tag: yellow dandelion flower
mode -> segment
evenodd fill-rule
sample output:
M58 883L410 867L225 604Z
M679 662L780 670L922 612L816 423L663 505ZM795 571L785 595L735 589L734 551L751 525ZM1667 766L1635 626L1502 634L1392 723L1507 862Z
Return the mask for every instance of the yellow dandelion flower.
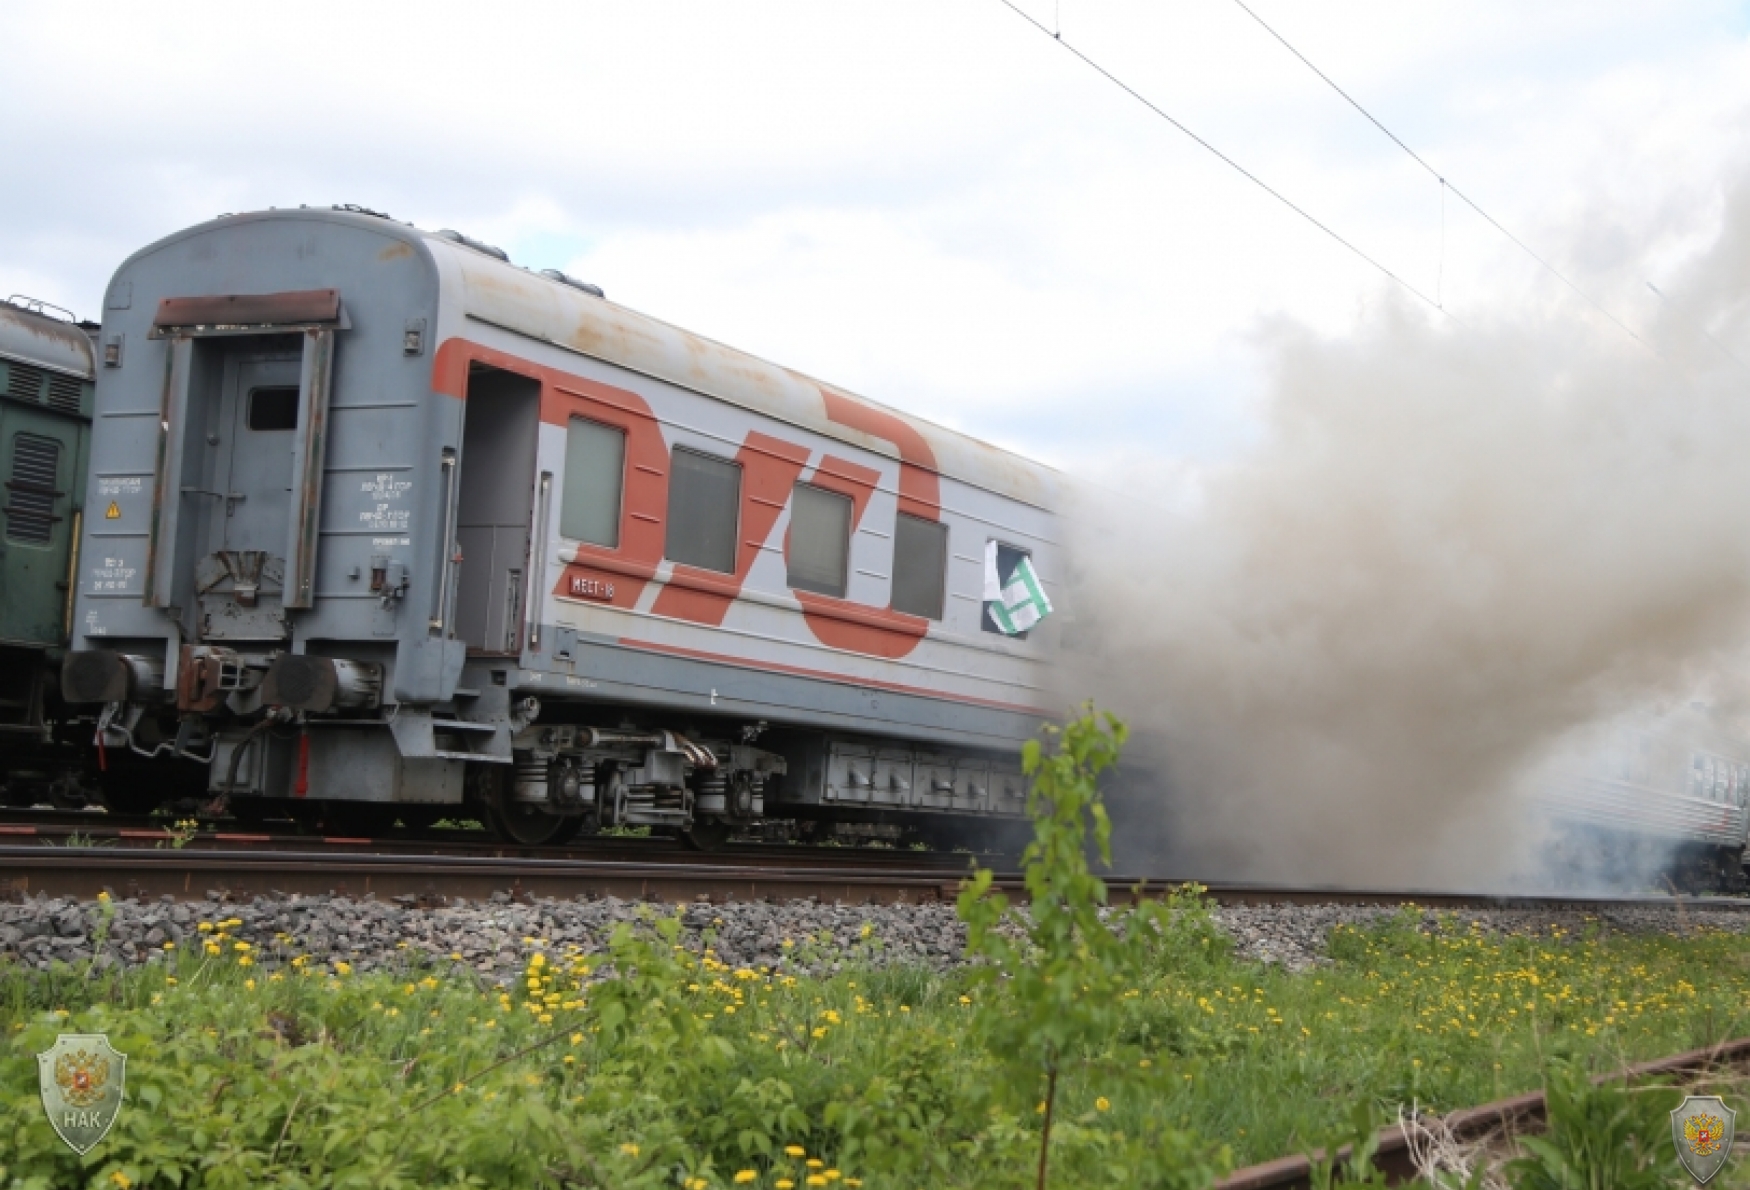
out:
M824 1167L824 1161L814 1158L810 1158L805 1162L806 1168L819 1170Z
M635 1158L640 1155L640 1148L636 1143L623 1143L620 1147L620 1152L624 1155Z
M785 1154L792 1158L801 1158L806 1155L803 1147L796 1145L787 1145L784 1150Z
M746 1184L757 1180L758 1174L755 1170L749 1169L743 1169L735 1173L732 1180L736 1184Z

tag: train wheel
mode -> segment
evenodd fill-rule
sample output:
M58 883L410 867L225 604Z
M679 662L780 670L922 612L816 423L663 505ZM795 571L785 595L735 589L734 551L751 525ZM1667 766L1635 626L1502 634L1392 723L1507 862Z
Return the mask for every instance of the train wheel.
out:
M488 824L494 832L507 841L526 846L554 845L565 843L575 836L584 826L582 817L557 815L530 804L513 802L501 807L488 807Z
M695 820L692 826L682 832L682 837L691 848L703 852L711 852L719 850L728 842L732 829L729 824L718 821Z

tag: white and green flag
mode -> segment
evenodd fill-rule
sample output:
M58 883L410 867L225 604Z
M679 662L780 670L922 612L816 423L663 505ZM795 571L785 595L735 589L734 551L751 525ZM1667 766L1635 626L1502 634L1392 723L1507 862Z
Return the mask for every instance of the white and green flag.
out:
M998 542L988 540L984 560L984 598L993 620L1004 634L1013 635L1029 630L1051 613L1052 608L1029 558L1024 554L1006 579L999 574Z

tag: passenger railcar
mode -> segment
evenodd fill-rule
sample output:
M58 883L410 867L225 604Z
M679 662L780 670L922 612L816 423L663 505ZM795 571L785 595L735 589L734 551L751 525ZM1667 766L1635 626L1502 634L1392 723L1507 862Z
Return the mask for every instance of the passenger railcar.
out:
M1698 704L1657 715L1644 715L1595 733L1549 766L1536 783L1536 796L1555 828L1549 850L1559 876L1582 882L1668 882L1694 889L1741 885L1745 846L1750 829L1750 748L1741 729L1720 720L1710 708Z
M1049 590L1057 573L1057 476L1042 466L645 316L558 272L519 269L496 249L453 232L428 233L364 211L299 209L228 216L158 241L123 263L104 296L88 506L108 510L86 523L64 696L96 714L102 750L206 765L208 792L243 814L289 809L364 822L430 819L471 805L508 837L531 844L617 823L671 828L709 846L734 829L777 818L847 830L946 832L1018 818L1025 802L1016 751L1047 714L1054 620L1018 637L1000 633L982 603L984 555L992 542L1006 571L1027 555Z
M84 804L83 757L76 741L59 738L59 665L70 626L78 539L83 510L94 374L90 326L42 302L16 297L0 302L0 756L4 761L0 801L26 804L49 799L61 804Z

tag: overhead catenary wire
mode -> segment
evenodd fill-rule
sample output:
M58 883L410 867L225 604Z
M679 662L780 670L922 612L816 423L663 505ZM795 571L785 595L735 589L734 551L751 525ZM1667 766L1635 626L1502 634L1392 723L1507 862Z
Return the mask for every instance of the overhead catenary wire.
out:
M1589 294L1527 245L1455 186L1332 79L1321 70L1242 0L1232 0L1235 4L1349 104L1457 198L1527 255L1635 341L1646 345L1643 339Z
M1455 323L1459 321L1438 302L1401 277L1223 152L1111 72L1019 7L1011 0L999 0L1005 6L1176 129L1383 275Z
M1690 325L1697 330L1716 348L1729 359L1740 367L1750 370L1750 366L1740 359L1700 323L1690 319ZM1663 303L1667 301L1666 295L1650 281L1646 281L1644 285Z

